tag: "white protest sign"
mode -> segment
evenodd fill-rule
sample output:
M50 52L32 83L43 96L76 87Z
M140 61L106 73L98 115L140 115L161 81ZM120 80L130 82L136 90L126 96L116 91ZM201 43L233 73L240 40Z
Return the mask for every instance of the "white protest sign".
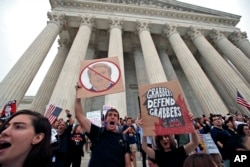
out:
M95 111L91 111L89 113L88 111L86 115L89 120L94 124L100 127L102 126L101 119L101 111L99 110Z
M202 148L203 152L208 154L217 153L219 154L220 153L218 149L211 136L211 134L199 134L200 142L200 147Z

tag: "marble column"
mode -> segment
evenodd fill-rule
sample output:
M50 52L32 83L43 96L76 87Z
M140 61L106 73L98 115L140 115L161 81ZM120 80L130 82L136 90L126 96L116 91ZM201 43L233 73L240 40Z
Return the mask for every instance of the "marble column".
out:
M248 39L247 38L247 34L246 32L234 31L229 37L229 38L237 47L243 51L244 54L248 56L249 59L250 57L250 43Z
M166 28L164 30L164 35L168 38L170 43L185 74L198 99L203 110L203 113L207 115L207 116L211 113L220 113L224 115L228 113L227 109L220 97L203 71L194 57L177 31L177 27L173 25L166 24Z
M59 43L58 52L51 65L37 92L35 97L32 102L30 109L38 112L42 114L44 114L44 113L46 109L46 105L48 105L49 100L52 94L54 88L56 84L58 78L62 69L64 63L69 51L69 41L64 39L59 39L58 42Z
M166 51L165 49L161 48L159 48L159 56L164 69L167 77L169 81L170 80L178 80L178 79L172 64L169 58L169 56Z
M241 51L226 38L222 33L215 29L213 29L209 36L213 41L215 45L233 64L247 81L250 83L250 59Z
M149 84L149 80L147 74L145 70L146 69L145 64L145 62L143 56L142 51L140 46L137 46L133 47L134 56L135 68L135 69L137 80L138 86L146 84Z
M220 84L223 82L215 75L215 72L202 56L199 56L198 60L199 62L206 74L209 78L220 95L225 103L229 111L229 113L235 113L235 111L239 110L243 110L247 111L248 110L244 107L240 107L240 105L238 105L235 99L231 98L231 96L229 95L227 90L223 84Z
M231 97L231 98L236 100L236 93L238 89L246 99L248 101L250 101L250 90L249 88L242 80L232 68L222 57L215 49L199 31L193 27L191 27L187 34L189 35L189 36L200 53L215 72L215 74L221 80ZM248 115L250 114L248 113L243 113Z
M43 30L28 48L3 80L2 80L0 88L0 108L3 108L6 102L12 100L17 100L17 106L19 105L29 87L36 75L46 56L59 33L63 29L65 29L66 23L64 18L64 14L60 14L56 15L57 14L47 13L50 20L47 25Z
M144 58L145 62L146 71L148 76L149 82L150 84L164 82L168 81L166 76L159 57L152 38L149 29L149 23L144 21L138 21L137 24L137 29L141 45Z
M93 18L88 16L81 16L81 23L72 45L70 49L69 53L63 66L62 70L58 79L54 90L50 99L49 104L53 104L60 107L64 109L68 109L72 111L74 110L74 101L76 93L74 88L78 79L80 71L80 61L84 60L86 55L87 50L91 34L94 23Z
M159 49L159 55L165 71L166 75L169 80L178 80L183 90L183 95L185 99L188 103L188 105L190 109L196 117L201 117L202 115L200 112L201 108L195 95L192 91L189 91L189 89L193 89L189 86L191 85L186 83L188 82L183 73L183 76L178 78L174 68L169 58L169 56L166 51L166 49L160 48ZM189 93L184 93L187 92Z
M88 98L82 98L81 101L82 105L84 109L85 113L91 111L91 107L93 99L93 98L97 98L95 97L92 97ZM87 52L85 59L86 60L91 60L95 58L96 57L95 52L96 48L95 46L90 44L88 47Z
M108 57L113 57L117 56L119 60L120 68L124 86L125 88L125 83L124 62L123 53L122 34L122 20L119 18L110 18L110 37L109 44ZM126 96L125 91L123 92L113 94L105 95L105 104L113 106L118 109L119 113L122 118L127 115L126 102Z

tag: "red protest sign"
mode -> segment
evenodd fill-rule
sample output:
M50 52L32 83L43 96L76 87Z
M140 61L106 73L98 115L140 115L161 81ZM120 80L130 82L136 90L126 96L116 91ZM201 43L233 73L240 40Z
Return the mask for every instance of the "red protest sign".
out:
M194 128L189 116L189 111L188 107L185 102L182 91L179 85L178 81L172 81L168 82L154 84L139 86L140 101L141 113L143 121L143 136L152 136L172 134L180 134L194 132Z

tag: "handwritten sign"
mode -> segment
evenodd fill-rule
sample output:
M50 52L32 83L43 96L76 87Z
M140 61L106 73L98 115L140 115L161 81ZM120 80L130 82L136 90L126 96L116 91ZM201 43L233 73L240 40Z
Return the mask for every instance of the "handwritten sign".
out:
M109 109L110 111L110 109L115 107L108 105L103 105L103 108L102 113L104 117Z
M82 86L82 87L78 92L77 96L80 98L99 96L103 95L116 93L124 91L124 86L123 84L121 71L120 69L118 57L112 57L108 58L90 60L86 60L81 62L81 66L79 78L79 82Z
M169 81L171 82L157 83L158 84L144 85L139 87L140 101L141 110L143 122L143 136L150 136L172 134L181 134L185 133L194 132L194 128L189 116L189 110L187 106L183 97L182 91L179 85L178 81Z
M94 124L100 127L102 126L101 117L101 111L99 110L95 111L91 111L86 113L86 117Z
M203 147L204 152L209 154L216 153L220 153L210 134L199 134L200 142L202 149Z

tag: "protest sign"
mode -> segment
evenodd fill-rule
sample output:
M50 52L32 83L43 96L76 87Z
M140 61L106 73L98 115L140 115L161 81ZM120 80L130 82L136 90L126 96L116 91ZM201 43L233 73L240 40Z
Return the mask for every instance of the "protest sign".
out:
M124 91L124 86L123 84L121 71L120 69L118 57L111 57L107 58L90 60L86 60L81 62L81 66L79 78L79 82L82 86L79 90L76 97L81 98L99 96L109 94L118 93Z
M185 102L182 91L178 82L178 81L174 80L174 81L167 82L147 85L143 85L139 87L141 113L143 121L143 136L150 136L172 134L180 134L194 132L194 128L189 116L189 109Z
M101 127L102 126L101 117L101 111L99 110L95 111L91 111L86 113L86 117L94 124L97 126Z

